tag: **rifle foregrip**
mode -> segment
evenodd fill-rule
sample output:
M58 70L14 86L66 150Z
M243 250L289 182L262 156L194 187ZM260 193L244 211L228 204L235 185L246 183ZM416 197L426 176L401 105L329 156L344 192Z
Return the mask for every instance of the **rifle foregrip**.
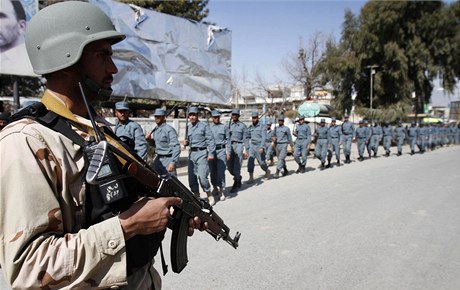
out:
M174 223L172 227L172 232L170 253L171 257L171 264L173 272L180 273L186 266L188 262L187 249L188 227L188 215L184 214L180 212Z

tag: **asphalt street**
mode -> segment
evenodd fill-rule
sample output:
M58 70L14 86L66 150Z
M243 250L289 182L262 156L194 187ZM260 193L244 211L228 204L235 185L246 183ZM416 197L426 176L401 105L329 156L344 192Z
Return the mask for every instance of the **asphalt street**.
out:
M243 184L242 190L228 199L215 205L214 209L231 229L232 237L237 230L242 233L238 249L234 249L223 240L217 242L207 233L196 232L188 241L188 265L179 275L171 271L163 278L163 289L460 289L460 146L439 149L423 154L409 155L407 146L403 156L380 157L319 171L319 161L309 156L306 174L295 174L296 165L290 155L287 165L291 172L288 176L264 181L260 168L255 172L256 183L252 185ZM170 230L163 244L167 263L169 259ZM185 168L179 168L179 178L188 185ZM228 190L232 184L231 177L227 175ZM248 175L244 167L242 179L247 180ZM1 281L0 286L6 290L5 283ZM157 270L161 268L157 257Z

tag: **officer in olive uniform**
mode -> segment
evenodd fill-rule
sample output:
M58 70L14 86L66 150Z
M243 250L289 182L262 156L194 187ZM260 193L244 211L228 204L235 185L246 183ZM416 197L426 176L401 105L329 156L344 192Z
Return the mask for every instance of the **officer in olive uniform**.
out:
M284 125L284 115L278 115L278 125L275 129L274 138L276 146L276 154L278 158L278 162L275 177L278 178L281 170L284 170L282 175L285 176L289 173L288 172L286 164L285 159L287 155L287 151L288 145L292 145L290 146L294 148L290 128Z
M388 121L385 121L382 129L383 135L383 146L385 151L385 155L386 157L390 156L391 150L390 152L391 144L391 143L393 139L393 130Z
M340 166L340 146L341 134L342 134L340 126L336 125L336 118L332 116L331 120L331 124L328 131L328 152L327 159L328 161L327 168L332 167L331 162L332 156L334 152L336 157L337 163L337 165Z
M397 155L400 156L402 155L402 147L406 138L406 131L404 127L402 126L402 122L398 120L397 125L394 129L394 134L395 141L397 145L397 149L398 151Z
M115 105L115 112L117 119L115 124L114 133L123 141L135 150L135 151L142 159L146 160L148 151L148 144L145 137L142 127L137 123L129 119L129 106L127 102L117 102Z
M229 132L228 127L221 123L220 120L221 112L217 110L212 110L211 115L213 123L210 126L216 146L215 155L214 159L209 160L210 174L211 183L213 187L212 195L219 195L221 201L225 200L224 190L225 188L225 178L226 164L227 156L230 156L229 147L228 149L227 144L229 137Z
M319 127L316 129L315 134L316 145L315 146L315 155L321 162L321 169L325 169L325 163L327 151L328 141L328 132L329 128L325 126L325 119L321 119Z
M230 148L230 155L227 159L227 168L229 172L233 177L234 181L232 188L230 192L233 193L237 192L240 187L241 189L241 170L243 159L248 157L249 146L248 139L248 131L247 126L243 123L239 121L240 113L239 109L236 108L232 110L232 119L229 124L229 133L230 137L228 140L227 146Z
M417 123L413 122L411 123L411 127L407 128L407 133L411 154L412 156L415 152L415 147L417 139L417 129L416 124Z
M250 184L254 183L254 175L255 160L256 158L261 168L265 173L264 178L269 178L270 172L266 163L265 158L266 147L265 146L266 132L265 128L259 121L258 113L253 111L252 116L252 124L248 127L249 147L248 167L249 179L246 183Z
M343 150L346 160L345 158L345 163L349 163L351 162L350 158L351 150L351 146L353 138L355 128L353 123L349 121L349 116L345 114L344 119L344 120L342 124L342 138Z
M267 149L266 156L266 161L270 167L271 166L274 164L273 148L274 146L273 142L274 130L271 129L272 123L273 122L267 119L265 126L266 128L265 143L266 151Z
M306 165L309 144L311 143L311 130L310 126L306 123L303 115L301 115L298 120L298 124L293 131L293 135L296 136L294 151L294 159L297 163L299 167L295 173L304 173ZM302 158L299 157L302 156Z
M201 122L198 119L198 114L199 112L197 107L191 107L188 114L189 118L189 121L187 133L187 144L189 147L188 178L191 191L198 197L200 197L198 180L211 205L215 204L214 198L211 192L210 184L208 179L209 173L209 166L208 161L214 159L215 151L216 147L212 133L207 123Z
M365 127L364 121L360 120L359 123L359 127L355 130L354 137L355 141L356 139L358 150L358 155L359 155L358 159L359 161L363 161L365 157L363 157L366 146L369 140L369 136L368 129L369 128Z
M152 162L151 165L159 174L164 174L169 173L176 176L176 165L180 156L180 145L176 130L166 122L167 113L166 110L159 108L155 110L154 114L156 126L151 133L146 136L147 141L150 141L155 148L156 157Z

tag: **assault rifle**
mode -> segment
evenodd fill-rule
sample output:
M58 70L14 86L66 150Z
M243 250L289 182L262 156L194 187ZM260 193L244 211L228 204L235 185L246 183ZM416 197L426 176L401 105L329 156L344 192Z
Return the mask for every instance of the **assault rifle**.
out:
M175 206L170 226L172 230L171 245L171 263L174 273L180 273L188 263L187 250L188 224L189 219L198 216L202 222L207 222L208 226L206 231L217 240L222 239L236 249L241 235L238 231L232 239L230 235L230 229L213 209L211 205L204 199L199 199L174 176L166 175L161 176L150 167L140 158L136 158L135 153L127 151L125 147L112 144L107 141L104 134L100 133L88 104L81 83L79 86L97 139L87 148L90 158L90 163L86 177L88 183L98 185L102 198L107 205L124 198L133 193L128 193L123 185L124 178L129 177L133 178L145 187L147 196L160 197L180 197L182 201L181 205Z

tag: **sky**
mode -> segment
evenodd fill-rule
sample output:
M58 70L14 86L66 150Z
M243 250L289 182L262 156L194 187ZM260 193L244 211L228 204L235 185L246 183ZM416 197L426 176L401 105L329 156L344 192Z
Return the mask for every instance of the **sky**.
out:
M257 73L266 81L270 83L280 79L288 83L292 83L281 63L290 56L297 53L301 40L305 44L313 34L320 32L325 36L332 35L338 42L341 33L346 8L358 16L361 9L367 1L351 0L323 0L299 0L295 1L281 0L210 0L208 4L209 14L206 20L220 26L232 30L232 75L253 82ZM454 96L445 94L436 82L436 87L433 91L435 105L444 105L452 99L457 100L460 93L458 89Z

